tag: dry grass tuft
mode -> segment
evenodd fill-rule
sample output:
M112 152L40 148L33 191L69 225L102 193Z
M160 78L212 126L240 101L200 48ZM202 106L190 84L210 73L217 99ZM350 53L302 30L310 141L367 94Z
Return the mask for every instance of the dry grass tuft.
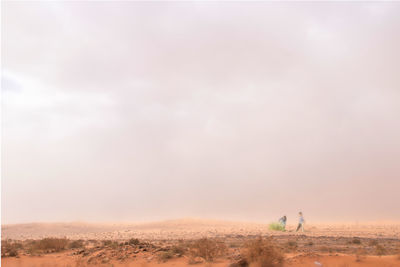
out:
M271 239L264 239L261 237L250 241L245 244L244 254L247 261L254 266L265 267L278 267L283 266L284 262L284 256L281 250L276 246L272 243Z
M189 253L192 259L193 258L200 257L204 259L205 261L210 262L219 257L224 255L226 252L226 246L224 242L212 239L204 238L196 240L191 244L189 246Z
M376 254L380 256L384 255L386 254L386 250L383 246L378 244L378 245L375 246Z

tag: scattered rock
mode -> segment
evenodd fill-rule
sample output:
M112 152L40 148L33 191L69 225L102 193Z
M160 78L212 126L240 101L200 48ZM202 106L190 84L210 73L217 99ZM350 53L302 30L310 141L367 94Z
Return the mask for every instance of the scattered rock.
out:
M248 260L242 259L239 260L229 265L229 267L245 267L249 266L248 262L246 261Z
M194 257L196 258L192 259L192 263L197 264L206 262L205 261L205 259L201 257Z

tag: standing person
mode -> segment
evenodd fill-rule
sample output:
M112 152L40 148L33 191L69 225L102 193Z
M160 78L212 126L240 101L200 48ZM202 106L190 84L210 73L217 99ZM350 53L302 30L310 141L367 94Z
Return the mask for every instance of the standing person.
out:
M283 228L283 231L287 230L286 229L286 224L287 218L285 214L284 216L279 219L279 222Z
M301 231L304 232L304 222L305 222L302 212L299 212L299 222L297 227L296 232L301 228Z

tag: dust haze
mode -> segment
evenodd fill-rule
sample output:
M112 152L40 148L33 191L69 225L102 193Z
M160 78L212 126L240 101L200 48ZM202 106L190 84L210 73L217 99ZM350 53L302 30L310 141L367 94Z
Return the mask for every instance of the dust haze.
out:
M400 74L400 3L358 3L160 2L2 2L2 223L73 221L148 221L188 217L266 222L286 214L292 220L301 209L309 222L400 220Z

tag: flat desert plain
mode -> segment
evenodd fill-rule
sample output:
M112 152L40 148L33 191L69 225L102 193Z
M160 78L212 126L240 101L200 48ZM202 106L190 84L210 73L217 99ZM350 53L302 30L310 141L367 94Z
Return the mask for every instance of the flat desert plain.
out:
M288 225L286 232L270 230L269 224L188 219L146 223L113 223L105 224L83 223L39 223L2 225L2 266L35 266L39 267L54 266L76 267L81 266L230 266L334 266L340 267L355 266L400 266L400 223L394 222L366 223L305 224L305 232L295 232L295 225Z

